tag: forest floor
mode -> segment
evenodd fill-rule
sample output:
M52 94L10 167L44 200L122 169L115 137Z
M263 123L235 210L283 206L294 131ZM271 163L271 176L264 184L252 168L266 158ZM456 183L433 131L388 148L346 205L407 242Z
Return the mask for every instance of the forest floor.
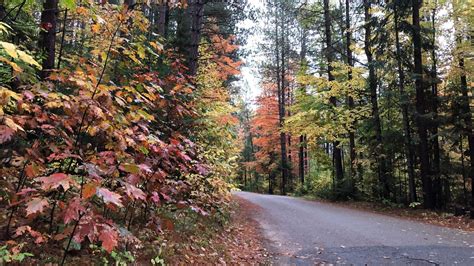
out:
M474 232L474 219L469 219L468 215L456 216L454 214L444 211L434 211L418 208L412 208L397 206L390 206L379 203L371 202L351 201L335 202L327 200L308 197L302 197L309 200L323 202L327 204L331 204L335 206L351 208L370 212L392 216L406 219L450 228L459 229L465 231Z
M258 206L233 195L230 210L226 217L224 224L218 222L216 218L209 217L198 222L193 230L180 230L176 228L167 231L160 237L153 241L141 243L143 248L133 251L133 258L132 262L120 252L108 257L105 253L98 253L87 250L70 252L65 265L84 265L115 264L126 263L130 265L149 265L153 259L153 265L197 265L258 265L267 264L271 256L264 246L265 241L262 236L263 234L258 222L254 219L254 215L260 211ZM40 253L27 261L25 265L57 264L64 253L59 245L51 244L47 248L43 248ZM31 252L36 248L32 240L24 250ZM4 244L0 240L0 247ZM2 260L0 256L0 266Z
M184 241L179 242L179 249L174 249L175 253L171 255L165 255L164 258L167 264L176 265L174 264L224 265L228 264L232 265L265 264L268 260L270 256L269 252L265 249L260 226L254 219L252 213L259 212L259 207L243 199L234 196L230 220L228 224L210 233L206 233L193 236Z

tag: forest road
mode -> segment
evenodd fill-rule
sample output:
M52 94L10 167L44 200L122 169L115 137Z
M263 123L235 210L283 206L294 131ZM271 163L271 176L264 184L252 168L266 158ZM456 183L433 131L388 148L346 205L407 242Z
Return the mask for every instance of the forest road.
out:
M267 247L274 257L273 264L282 265L346 264L361 265L385 265L389 264L406 265L474 265L474 233L431 225L364 211L341 207L319 202L305 200L286 196L264 195L245 192L234 192L235 195L253 203L261 208L253 217L260 223L267 243Z

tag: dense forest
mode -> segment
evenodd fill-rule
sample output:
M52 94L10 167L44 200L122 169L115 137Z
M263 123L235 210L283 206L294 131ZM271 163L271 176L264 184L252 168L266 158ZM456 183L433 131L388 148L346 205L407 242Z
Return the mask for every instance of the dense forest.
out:
M231 232L226 226L231 220L234 201L230 192L239 189L271 194L309 196L341 201L351 200L375 202L390 206L449 211L474 217L473 67L473 5L471 0L317 0L216 1L204 0L41 0L0 0L0 263L65 264L89 262L93 264L164 264L169 257L171 263L198 263L190 255L197 252L203 263L213 263L204 253L216 231ZM245 83L241 69L254 64L258 84ZM256 98L246 97L248 90L260 92Z
M390 204L415 207L419 205L429 209L455 209L461 213L474 206L474 152L474 138L472 125L473 103L473 52L472 39L474 18L472 1L423 1L417 0L369 1L291 1L266 1L261 26L263 40L260 46L265 58L260 67L262 93L257 100L254 114L245 116L242 122L246 139L240 181L247 189L271 193L309 194L337 200L353 199L374 201Z

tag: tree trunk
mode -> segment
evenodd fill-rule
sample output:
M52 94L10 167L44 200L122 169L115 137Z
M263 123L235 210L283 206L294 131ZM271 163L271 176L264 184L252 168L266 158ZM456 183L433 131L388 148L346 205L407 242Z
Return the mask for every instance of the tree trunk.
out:
M298 158L298 172L301 185L304 185L305 177L305 138L304 134L299 136ZM307 31L306 29L302 29L300 59L300 66L301 68L305 67L305 61L307 49ZM302 86L299 89L302 96L305 92L305 88L306 87Z
M6 10L4 0L0 0L0 21L3 21L6 14Z
M307 141L307 137L306 135L302 136L304 137L304 171L305 175L308 175L310 168L309 161L308 146Z
M39 47L45 57L42 63L42 70L40 75L43 79L47 78L52 69L54 69L55 65L55 55L56 33L57 22L58 6L58 0L45 0L43 6L43 10L41 14L41 29L40 36Z
M350 7L349 0L345 0L345 15L346 45L347 63L349 67L348 76L348 81L351 82L352 78L352 67L354 66L353 62L352 53L351 47L352 39L350 28ZM355 125L352 126L354 127L349 130L349 145L350 167L350 182L351 190L353 191L355 186L354 185L355 178L356 174L355 167L356 162L355 139L355 135L354 131ZM352 97L348 95L347 102L348 106L350 110L354 109L354 101Z
M286 60L286 50L285 39L283 30L285 25L284 24L284 18L283 11L280 15L281 31L281 45L280 50L281 54L280 59L281 59L280 72L281 75L280 80L281 86L280 84L279 96L280 94L279 108L280 130L284 125L285 116L286 112L285 109L286 99L285 94L286 84L285 80L286 80L285 66ZM282 179L280 190L281 194L286 195L286 187L288 180L288 168L286 140L286 135L283 131L280 134L281 157ZM277 42L279 42L278 33L278 25L277 28Z
M375 129L375 143L374 152L378 162L378 173L381 190L381 196L388 199L390 192L390 188L388 183L387 168L386 160L384 156L384 148L383 144L381 122L380 118L377 94L377 80L375 67L373 59L371 35L372 17L370 13L371 5L370 0L364 0L365 26L365 37L364 48L367 59L367 62L369 70L369 88L372 113L373 125Z
M437 5L432 11L431 21L433 34L432 39L431 60L432 59L431 86L432 90L431 101L431 106L434 118L433 122L430 129L431 133L431 141L433 157L432 160L433 174L435 178L433 186L434 190L433 195L436 199L434 203L440 208L443 207L444 203L442 199L442 187L440 177L441 174L440 149L438 133L438 94L437 71L437 60L435 48L436 46L436 37L435 18ZM435 6L437 4L435 1Z
M399 80L399 88L401 100L402 119L405 141L405 151L407 160L407 164L409 195L409 202L416 202L417 200L415 178L415 152L413 148L413 144L410 127L409 114L408 108L409 104L409 98L405 91L405 74L403 70L402 63L401 50L399 36L398 19L398 10L396 5L394 8L394 20L395 30L396 48L397 64Z
M269 181L268 194L272 195L273 194L274 194L273 186L274 182L274 173L272 172L270 173L269 174Z
M472 123L472 113L470 109L469 94L465 66L464 59L464 55L460 53L459 58L459 67L462 72L460 80L461 82L462 104L463 115L465 127L464 131L468 141L469 150L467 153L470 158L470 163L469 176L471 180L471 201L470 218L474 220L474 137Z
M332 73L333 68L331 64L332 64L333 60L333 53L331 37L331 17L329 7L329 0L324 0L324 21L325 31L326 53L325 51L327 62L327 67L328 81L333 81L334 77ZM337 183L336 188L339 189L344 177L343 171L341 150L339 146L339 141L333 141L333 158L335 171L336 183ZM337 100L335 97L331 97L330 102L333 106L337 106Z
M248 168L244 167L244 188L248 187L247 186L247 169Z
M191 27L190 42L188 50L189 56L189 74L194 77L197 73L199 53L199 45L201 34L201 30L203 22L204 0L189 0L189 15L191 18Z
M158 8L159 10L158 23L157 30L160 35L166 38L167 36L168 31L169 15L169 7L167 1L163 1L163 2L159 4Z
M425 91L422 73L423 69L422 60L422 46L420 32L420 18L419 11L423 0L412 0L412 7L413 36L414 58L414 71L416 95L416 112L417 110L416 118L418 130L419 140L420 174L423 185L423 192L424 204L426 208L433 209L434 205L432 195L432 182L430 174L430 157L428 145L428 140L426 120L426 102Z

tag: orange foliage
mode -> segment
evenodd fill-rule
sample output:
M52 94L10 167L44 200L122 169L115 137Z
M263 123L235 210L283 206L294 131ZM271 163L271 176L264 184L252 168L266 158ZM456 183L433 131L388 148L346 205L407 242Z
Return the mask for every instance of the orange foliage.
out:
M252 122L252 126L251 130L255 137L254 140L254 145L259 148L255 155L256 159L255 166L258 172L268 172L267 169L275 169L277 166L277 162L276 158L279 158L280 150L279 142L280 134L278 107L278 99L276 91L275 84L267 83L262 85L264 90L257 100L258 107Z

